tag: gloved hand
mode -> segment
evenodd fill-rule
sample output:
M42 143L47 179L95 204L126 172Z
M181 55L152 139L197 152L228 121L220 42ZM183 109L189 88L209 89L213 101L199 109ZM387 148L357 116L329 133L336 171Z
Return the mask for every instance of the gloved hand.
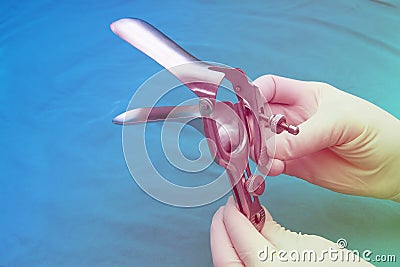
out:
M285 114L289 123L299 125L300 133L294 136L284 132L267 141L267 150L272 161L270 170L263 170L271 175L277 175L283 173L301 178L317 185L342 193L389 199L400 201L400 123L398 119L376 106L362 99L339 90L328 84L317 82L311 82L299 81L276 76L266 75L253 81L262 91L274 114L278 113ZM263 166L259 166L262 172Z
M213 263L216 267L223 266L315 266L372 266L372 265L344 248L339 248L337 244L318 236L312 235L300 234L287 230L274 221L266 209L266 221L261 233L257 231L247 218L243 216L237 208L235 202L231 196L225 206L220 208L215 214L213 218L210 230L210 239Z

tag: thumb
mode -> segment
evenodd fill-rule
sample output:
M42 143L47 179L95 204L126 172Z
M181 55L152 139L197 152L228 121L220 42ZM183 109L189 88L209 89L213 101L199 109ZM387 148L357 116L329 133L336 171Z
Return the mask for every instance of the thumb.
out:
M313 235L309 235L290 231L275 221L271 220L266 222L261 232L264 237L272 244L277 248L289 251L293 249L301 250L306 249L313 249L318 250L331 247L336 248L337 246L332 242L319 236Z
M344 132L343 123L334 116L328 116L319 111L318 111L308 119L299 125L299 135L292 135L286 132L284 132L268 139L266 142L268 156L282 161L293 160L337 144L341 138Z

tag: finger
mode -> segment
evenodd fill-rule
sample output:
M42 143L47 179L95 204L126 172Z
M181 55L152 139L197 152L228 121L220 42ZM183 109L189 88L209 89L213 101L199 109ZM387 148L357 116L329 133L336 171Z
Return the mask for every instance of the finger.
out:
M270 220L265 222L263 229L262 227L261 233L266 240L273 246L280 249L286 250L290 250L294 248L298 247L300 240L299 241L299 236L297 233L287 230L283 227L273 220Z
M269 176L276 176L282 174L284 170L285 166L284 162L280 160L276 159L271 159L271 164L266 166L259 165L257 166L257 170L261 172L263 174Z
M298 103L306 98L310 98L310 93L315 93L312 86L310 82L296 80L282 77L274 75L265 75L256 79L253 83L258 87L259 87L264 96L269 103L276 103L287 104L292 105Z
M294 249L302 250L300 248L312 248L316 249L321 247L325 248L324 247L332 242L319 237L310 235L303 235L300 233L293 232L283 227L275 221L273 219L268 210L263 206L264 210L266 214L266 221L263 228L262 227L261 233L265 238L269 242L274 246L279 249L288 251ZM323 246L319 245L323 244Z
M274 159L273 157L268 156L268 154L272 155L275 154L267 151L267 150L272 148L265 147L268 149L262 149L260 153L260 158L263 157L267 159L267 163L264 165L258 164L257 166L257 170L263 174L265 175L272 176L276 176L283 173L284 169L284 162L278 159ZM273 139L274 137L275 136L270 137ZM254 157L252 156L253 161ZM258 162L261 163L261 161Z
M214 266L238 266L242 267L244 266L236 252L230 239L225 227L223 220L224 207L220 207L213 217L210 229L210 242Z
M266 220L264 225L260 232L272 245L280 249L282 249L288 246L289 245L295 245L293 244L288 243L288 241L297 241L298 240L294 240L298 237L292 235L292 232L291 232L280 225L275 221L273 219L268 210L263 206L266 216Z
M292 124L297 125L302 123L308 119L317 112L317 104L309 104L305 103L304 106L296 105L295 106L282 104L271 104L271 102L268 106L270 110L271 111L267 110L268 114L281 114L285 116L287 120L287 124Z
M265 212L266 218L265 223L263 227L260 232L263 236L270 244L276 248L286 250L288 251L295 248L306 247L307 239L311 237L315 238L314 236L304 235L296 233L286 229L276 222L273 218L268 210L263 206ZM312 244L317 244L313 239L314 243ZM331 243L330 240L326 242ZM323 244L326 244L325 240Z
M284 161L296 159L334 145L341 139L344 132L343 122L336 119L336 116L325 116L318 112L299 125L299 135L292 135L286 132L276 135L275 138L269 138L266 142L268 156L274 158Z
M261 232L264 237L273 245L281 250L286 251L305 251L310 250L322 256L326 251L338 248L337 247L337 244L320 236L304 234L293 232L284 228L274 221L272 220L267 220ZM355 255L355 260L348 262L343 262L339 265L348 266L374 266L365 261L364 261L357 255ZM323 266L337 266L338 262L333 260L329 260L324 262ZM320 266L322 262L307 262L305 261L303 266ZM349 250L345 253L351 253Z
M288 251L295 250L300 251L307 250L311 249L317 252L336 247L334 243L330 241L319 236L304 234L293 232L283 227L274 221L267 221L261 231L262 235L273 245L281 250Z
M307 156L285 162L285 173L289 175L295 176L314 184L340 193L356 195L371 195L371 186L358 172L354 167L354 165L347 160L339 156L330 149L325 149ZM343 173L346 175L332 175L336 173Z
M225 226L231 241L236 251L243 263L247 266L252 266L256 264L258 260L258 253L266 246L270 245L268 241L261 235L251 223L237 208L232 197L230 197L224 210L224 218L223 218Z
M284 104L274 103L268 103L267 116L269 116L273 114L281 114L288 118L290 117L292 112L290 112L290 110L292 107L292 106ZM296 112L295 114L297 114Z

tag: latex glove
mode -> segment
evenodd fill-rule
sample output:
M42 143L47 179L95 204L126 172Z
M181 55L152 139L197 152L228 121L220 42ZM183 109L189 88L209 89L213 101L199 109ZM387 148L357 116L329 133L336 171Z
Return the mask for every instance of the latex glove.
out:
M237 208L235 202L231 196L225 206L220 208L215 214L213 218L210 230L210 239L213 263L216 267L223 266L322 266L374 266L364 260L356 256L351 256L350 261L346 261L347 257L351 252L346 249L340 249L337 244L318 236L312 235L300 234L287 230L274 221L268 211L264 208L266 212L266 221L261 233L257 231L247 218L243 216ZM315 252L316 257L309 259L309 254L306 254L305 260L295 261L297 251L300 259L304 259L303 255L304 251L308 251L307 253ZM285 256L280 250L286 252ZM343 257L344 261L342 261L341 255L345 255Z
M325 83L299 81L276 76L266 75L253 81L262 91L274 114L279 113L286 115L289 123L299 125L300 133L294 136L285 132L267 140L267 149L269 156L273 158L269 175L275 175L283 173L301 178L320 186L342 193L389 199L400 201L400 123L398 119L376 106L362 99L339 90ZM275 147L275 154L271 154Z

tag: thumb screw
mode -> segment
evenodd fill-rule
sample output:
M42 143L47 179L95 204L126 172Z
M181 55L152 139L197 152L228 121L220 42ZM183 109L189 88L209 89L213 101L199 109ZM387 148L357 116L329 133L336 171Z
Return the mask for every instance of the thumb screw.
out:
M265 188L265 182L263 177L259 175L252 175L247 179L245 183L245 187L249 194L253 196L259 196L264 192Z
M285 130L291 134L296 135L299 133L299 128L296 126L292 125L288 125L286 122L286 118L284 115L280 114L275 114L271 116L270 116L268 120L269 126L272 132L279 134L280 133Z
M289 125L284 122L283 122L277 127L281 127L288 132L293 135L297 135L299 133L299 129L298 127L293 125Z

